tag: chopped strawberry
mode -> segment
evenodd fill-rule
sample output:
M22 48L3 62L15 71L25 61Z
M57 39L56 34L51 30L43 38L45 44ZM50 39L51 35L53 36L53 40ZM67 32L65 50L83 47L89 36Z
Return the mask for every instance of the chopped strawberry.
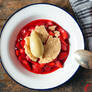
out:
M21 54L21 52L18 58L20 62L21 61L24 59L27 59L24 57L26 57L25 53Z
M68 39L69 38L68 34L63 28L59 27L58 26L57 30L60 31L61 34L64 40Z
M32 64L36 64L37 65L39 63L32 61L31 62Z
M23 65L29 70L31 69L30 65L29 64L26 60L22 60Z
M30 60L29 56L26 56L26 60L30 61L28 60Z
M46 64L40 64L40 68L43 68L45 65Z
M64 66L59 62L61 61L56 61L56 65L57 67L62 68Z
M33 62L35 61L33 61L29 58L28 57L27 61L33 64L32 62ZM35 62L35 63L36 63L37 62Z
M28 31L32 32L35 28L34 26L31 26Z
M21 53L22 58L25 59L26 59L26 56L25 51L22 55Z
M18 57L19 61L22 61L22 56L20 56Z
M59 27L56 28L56 30L58 30L61 34L62 32L64 29L63 28L59 26Z
M60 38L62 44L63 43L64 45L68 45L67 44L63 38L62 36L58 37Z
M25 54L24 49L20 49L19 52L20 50L20 54Z
M31 31L26 28L24 29L22 29L21 33L23 37L26 37L30 35Z
M19 42L17 42L16 45L17 48L19 49L21 47Z
M17 50L15 51L17 56L19 56L19 50Z
M67 52L61 52L58 57L59 60L63 60L64 59L68 56Z
M34 65L32 65L32 68L34 72L38 73L39 71L39 69Z
M19 42L22 38L22 37L21 33L17 35L17 41Z
M47 22L48 26L52 26L53 24L53 22L51 21L49 21Z
M61 47L62 51L67 51L67 47L68 45L61 36L59 37L61 42Z
M22 35L25 36L27 30L25 29L24 28L21 32Z
M32 67L33 71L39 73L37 72L41 72L41 67L40 69L39 64L36 63L32 65Z
M48 27L53 25L53 22L52 21L48 21L45 25L46 28L48 28Z
M17 41L18 42L20 42L22 38L18 38Z
M44 67L44 69L47 73L48 72L51 70L51 66L47 65Z
M67 51L67 46L63 44L62 43L61 50L63 51Z
M53 62L52 62L47 65L53 66L56 64Z
M27 34L26 32L25 37L29 36L31 32L32 31L27 31Z
M23 48L25 44L25 40L22 40L20 43L20 44Z
M48 33L52 36L55 36L55 34L51 31Z
M69 38L68 33L66 31L62 31L62 35L65 40Z

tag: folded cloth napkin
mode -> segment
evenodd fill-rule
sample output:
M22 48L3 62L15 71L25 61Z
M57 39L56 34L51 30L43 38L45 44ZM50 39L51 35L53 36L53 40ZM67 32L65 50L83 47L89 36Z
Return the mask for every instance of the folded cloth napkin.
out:
M85 42L85 49L92 51L92 0L69 0L71 5L76 17L79 24L81 28L82 32L84 36Z

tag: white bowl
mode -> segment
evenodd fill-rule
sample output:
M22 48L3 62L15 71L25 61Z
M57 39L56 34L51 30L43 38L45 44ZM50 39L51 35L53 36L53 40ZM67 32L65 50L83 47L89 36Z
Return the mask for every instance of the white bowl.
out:
M74 19L66 12L62 9L54 5L50 4L33 4L24 7L13 14L7 21L3 28L1 38L1 54L2 64L4 68L8 73L11 77L12 78L20 84L21 84L26 87L34 89L38 89L42 90L43 89L48 89L56 87L64 83L70 79L75 73L79 67L79 64L74 60L72 56L73 56L73 52L80 49L84 49L84 42L82 33L78 25ZM49 19L54 21L60 25L62 27L68 32L70 36L69 40L70 44L70 48L69 55L65 63L63 68L61 70L61 68L57 70L56 71L49 74L42 74L44 75L39 74L35 74L28 71L23 67L17 59L15 55L14 49L14 45L15 43L16 37L21 28L26 24L33 20L37 20L35 19Z

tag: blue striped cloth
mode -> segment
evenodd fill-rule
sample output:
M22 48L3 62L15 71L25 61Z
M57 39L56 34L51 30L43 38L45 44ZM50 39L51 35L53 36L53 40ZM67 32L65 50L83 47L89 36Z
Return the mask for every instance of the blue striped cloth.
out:
M85 41L85 49L92 51L92 0L69 0L71 5L76 17L79 24L83 33Z

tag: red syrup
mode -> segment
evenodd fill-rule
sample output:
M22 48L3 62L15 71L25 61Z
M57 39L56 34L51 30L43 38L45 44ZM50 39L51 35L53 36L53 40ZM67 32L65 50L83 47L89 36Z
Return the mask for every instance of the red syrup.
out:
M64 63L66 60L68 56L69 52L69 36L67 32L60 26L56 23L51 20L43 19L37 19L39 20L35 20L29 23L22 28L18 34L17 37L15 45L15 53L19 61L28 71L38 74L47 74L55 71L60 68L63 68L64 64ZM57 58L52 61L52 62L44 64L40 64L37 62L32 61L26 54L25 51L24 47L25 43L25 42L24 38L28 36L30 36L31 33L33 29L36 29L34 28L38 25L44 25L47 31L50 35L54 36L54 33L50 30L47 28L50 26L56 25L56 30L60 32L60 36L59 36L61 43L61 50Z

